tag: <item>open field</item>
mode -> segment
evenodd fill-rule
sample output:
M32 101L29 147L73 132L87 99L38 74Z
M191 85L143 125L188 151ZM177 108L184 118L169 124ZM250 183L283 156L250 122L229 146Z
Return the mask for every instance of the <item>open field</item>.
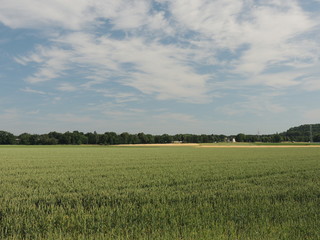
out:
M163 144L127 144L115 145L118 147L150 147L188 147L186 146L191 147L200 146L200 144L196 143L165 143Z
M217 148L144 146L133 147L75 146L0 146L0 239L233 239L320 239L320 159L320 148Z

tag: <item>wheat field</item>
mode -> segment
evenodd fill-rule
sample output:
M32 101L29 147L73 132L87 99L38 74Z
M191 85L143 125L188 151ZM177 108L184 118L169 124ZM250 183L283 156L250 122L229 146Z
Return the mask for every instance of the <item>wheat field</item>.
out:
M0 239L121 239L295 239L320 239L320 159L320 148L215 148L143 146L139 147L72 146L0 146Z

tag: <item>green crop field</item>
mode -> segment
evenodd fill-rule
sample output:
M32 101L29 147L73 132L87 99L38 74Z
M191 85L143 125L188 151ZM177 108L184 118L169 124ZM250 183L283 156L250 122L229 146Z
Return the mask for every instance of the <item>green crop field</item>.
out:
M269 239L320 239L320 148L214 148L180 147L116 147L94 146L53 146L49 147L1 146L0 154L0 239L84 239L211 239Z

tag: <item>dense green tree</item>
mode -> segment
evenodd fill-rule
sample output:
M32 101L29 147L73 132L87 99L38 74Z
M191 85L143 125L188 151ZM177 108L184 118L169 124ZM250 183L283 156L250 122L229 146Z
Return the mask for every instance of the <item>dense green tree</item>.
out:
M106 134L100 134L99 137L99 142L97 143L105 145L108 144L108 135Z
M40 138L38 134L32 134L30 137L30 144L33 145L38 145L39 143Z
M223 134L217 136L218 140L217 142L224 142L226 138L226 135L221 135Z
M98 144L99 142L99 133L98 135L96 131L93 132L95 133L89 133L85 134L86 137L88 141L88 144Z
M201 134L200 138L200 142L202 143L206 143L211 142L209 140L210 136L205 134Z
M246 140L246 135L242 133L238 133L240 134L237 134L235 138L236 142L245 142Z
M310 141L310 131L312 131L312 135L315 136L318 134L320 134L320 124L306 124L300 126L291 128L281 134L281 136L286 138L286 140L293 141L302 142L306 142Z
M147 142L148 143L154 143L154 136L150 134L146 134Z
M130 138L129 143L132 144L136 144L140 143L140 142L139 138L137 134L134 134L130 135Z
M125 144L129 144L131 143L130 140L130 134L126 132L124 132L120 134L120 138L119 138L121 143Z
M144 144L148 143L148 139L146 135L142 132L140 133L138 133L139 142L142 144Z
M54 132L56 131L52 132L51 132L48 134L49 138L52 138L57 140L58 144L62 144L63 133L62 135L62 133Z
M0 144L2 145L7 144L5 145L9 144L8 145L16 143L15 142L15 137L12 133L4 131L0 131Z
M62 135L60 144L72 144L72 133L68 131L66 132Z
M282 140L282 139L281 135L277 133L278 134L274 134L272 137L272 142L277 143L281 142Z
M37 142L37 144L44 145L54 145L58 144L58 140L56 138L52 137L51 137L47 134L41 134L43 135L39 135Z
M105 136L106 143L104 144L111 144L109 145L119 144L119 139L118 135L114 132L107 132L104 134Z
M31 144L30 141L31 134L27 133L24 133L18 136L19 142L19 144L24 145L29 145Z
M315 136L314 134L313 141L316 142L320 142L320 134L316 134Z
M172 136L171 136L167 134L162 134L160 140L161 138L161 143L171 143L173 139Z

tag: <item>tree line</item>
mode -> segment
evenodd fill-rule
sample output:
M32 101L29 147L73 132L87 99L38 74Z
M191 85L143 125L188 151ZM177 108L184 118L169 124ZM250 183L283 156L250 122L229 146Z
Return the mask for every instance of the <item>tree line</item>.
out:
M312 141L315 142L320 142L320 124L304 124L306 125L302 125L295 127L293 127L282 133L283 138L290 139L292 139L292 141L303 142L307 142L311 140L310 138L312 138Z
M199 135L193 134L180 134L172 135L166 134L158 135L144 134L146 133L131 134L126 132L119 134L112 132L106 132L102 134L98 134L97 132L90 133L85 133L77 131L61 133L55 132L51 132L47 134L34 134L24 133L17 136L9 132L4 131L0 131L0 145L11 145L15 144L20 145L55 145L59 144L68 145L91 144L111 145L124 144L140 144L163 143L181 142L184 143L203 143L226 142L234 141L239 142L273 142L292 141L309 140L298 136L297 138L281 134L259 135L248 135L241 133L232 136L209 134L211 135L203 134ZM316 134L312 137L314 142L320 142L320 134Z
M9 132L4 131L0 131L0 144L40 145L52 145L61 144L68 145L91 144L113 145L122 144L140 144L163 143L181 142L188 143L222 142L226 140L227 136L223 135L209 135L181 134L171 135L167 134L157 135L146 134L142 132L137 134L132 134L125 132L118 134L114 132L106 132L102 134L98 134L97 132L91 132L85 133L77 131L61 133L57 132L51 132L47 134L34 134L24 133L17 136Z
M265 135L248 135L241 133L235 135L225 136L227 135L205 134L198 135L196 134L178 134L172 135L166 134L158 135L146 134L142 132L137 134L131 134L126 132L119 134L112 132L106 132L102 134L95 132L91 132L85 133L77 131L61 133L57 132L52 132L45 134L34 134L24 133L17 136L7 131L0 131L0 145L11 145L15 144L20 145L55 145L59 144L66 145L93 144L109 145L126 144L143 144L180 142L187 143L203 143L226 142L235 140L237 142L264 142L301 141L305 142L310 140L310 132L306 131L305 132L306 126L300 128L289 129L288 132ZM313 140L315 142L320 142L320 123L314 129Z

